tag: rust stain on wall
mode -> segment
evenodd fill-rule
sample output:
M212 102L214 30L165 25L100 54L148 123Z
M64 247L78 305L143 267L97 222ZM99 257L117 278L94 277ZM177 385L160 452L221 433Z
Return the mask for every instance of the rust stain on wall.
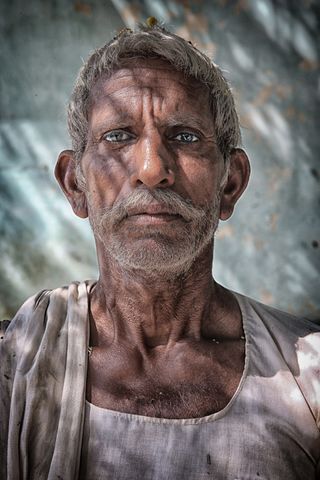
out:
M255 99L252 101L252 105L256 107L260 107L268 102L271 98L274 95L283 100L288 98L292 93L292 86L270 83L262 88L259 92Z
M247 0L239 0L236 4L234 8L235 11L237 15L238 15L244 11L246 11L248 8L248 4Z
M86 3L79 2L75 2L74 7L74 9L75 11L89 16L90 15L92 14L92 6Z
M310 72L319 69L320 64L318 61L314 61L305 58L299 63L298 67L302 70Z
M133 3L127 5L122 9L121 14L123 19L126 24L132 27L136 24L136 22L140 21L141 11L139 5Z

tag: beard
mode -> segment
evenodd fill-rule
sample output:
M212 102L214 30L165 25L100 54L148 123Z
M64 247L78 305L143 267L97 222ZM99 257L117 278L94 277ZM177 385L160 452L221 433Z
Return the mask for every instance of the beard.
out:
M125 199L116 202L110 207L96 211L92 204L90 193L87 193L90 223L94 234L102 243L105 253L120 265L124 270L138 270L150 276L157 276L162 275L166 278L171 278L182 275L188 272L194 262L205 248L212 242L219 222L220 202L220 192L216 196L214 201L203 206L194 206L190 200L183 199L180 195L168 189L149 190L141 188L134 191ZM134 210L142 212L150 205L155 203L164 208L166 212L175 215L179 215L179 221L170 222L161 226L132 224L127 220Z

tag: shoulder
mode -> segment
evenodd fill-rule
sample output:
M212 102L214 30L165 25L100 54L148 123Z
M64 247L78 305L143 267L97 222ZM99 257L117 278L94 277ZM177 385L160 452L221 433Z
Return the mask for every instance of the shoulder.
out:
M66 351L69 343L80 342L86 337L88 312L88 292L93 282L75 282L67 286L50 290L43 290L25 301L9 324L3 324L7 327L0 341L0 411L2 403L9 409L11 394L16 378L27 379L29 372L33 371L39 363L47 364L50 359L55 362L57 361L56 352L61 351Z
M263 304L248 297L242 295L236 294L243 313L249 321L253 329L251 333L255 334L264 329L277 345L284 357L289 357L294 352L302 358L307 353L320 362L320 325L317 321L312 321L306 318L297 316Z
M264 345L264 353L268 362L268 345L273 345L273 351L277 351L278 356L282 358L286 367L294 377L310 408L314 415L317 424L320 429L320 326L318 322L284 312L275 308L268 306L242 295L236 294L238 300L244 315L246 315L247 320L251 327L250 335L259 337L259 342L263 339L268 339Z
M9 320L2 320L0 324L1 334L1 340L0 345L6 343L9 337L12 342L18 337L24 335L28 322L32 317L34 313L37 309L42 310L42 311L46 309L50 296L50 290L43 290L28 298L22 305L18 310L13 319Z
M51 296L54 295L55 290L41 290L41 291L32 296L27 299L17 311L13 318L10 320L5 320L1 321L1 327L2 333L1 340L7 340L9 336L11 338L19 336L21 337L25 333L28 326L35 318L44 317L50 301Z
M272 337L277 337L278 341L282 341L287 345L293 342L293 346L300 342L299 341L307 338L310 339L319 339L320 335L320 323L317 321L312 321L304 317L295 315L261 303L249 297L237 293L236 296L240 305L243 315L252 320L255 326L267 329Z
M34 357L37 351L35 347L35 343L39 344L46 327L46 313L54 290L43 290L28 298L22 305L11 320L5 320L1 322L1 329L2 331L0 345L0 350L1 368L6 368L7 371L14 370L18 364L21 357L29 350L29 356Z
M74 282L69 285L50 290L43 290L27 299L19 309L11 321L6 320L2 321L0 326L2 331L0 345L1 359L5 352L14 350L17 358L22 351L26 353L26 342L30 347L31 343L36 353L36 345L39 346L44 333L50 331L53 324L58 331L66 323L68 316L68 311L73 310L85 311L86 314L88 292L93 282Z

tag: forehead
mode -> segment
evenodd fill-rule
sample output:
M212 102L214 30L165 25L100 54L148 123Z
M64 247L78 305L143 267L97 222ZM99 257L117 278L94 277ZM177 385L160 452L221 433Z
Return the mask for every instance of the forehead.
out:
M183 73L175 70L173 66L163 60L155 59L129 59L110 75L102 75L94 85L90 92L89 101L89 112L103 104L107 104L116 106L121 99L126 100L142 97L144 93L147 93L180 107L186 106L192 109L198 110L206 105L209 111L209 88L195 79L187 76Z

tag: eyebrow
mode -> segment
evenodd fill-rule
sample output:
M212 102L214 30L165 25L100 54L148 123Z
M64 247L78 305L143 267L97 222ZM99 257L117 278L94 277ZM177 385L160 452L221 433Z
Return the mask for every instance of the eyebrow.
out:
M94 132L98 132L101 130L120 128L128 125L129 124L133 123L133 119L130 115L126 113L120 114L122 113L116 113L116 114L107 116L100 121L97 122L94 126L93 130Z
M161 127L170 127L168 128L180 127L193 128L201 131L207 134L214 134L214 124L212 118L212 122L203 121L198 115L194 115L190 113L175 113L177 114L169 115L161 121L156 121L156 124ZM96 124L92 130L96 133L108 129L116 129L132 125L136 123L133 117L129 113L119 112L114 115L107 116Z
M191 128L195 128L206 132L210 131L210 132L214 130L213 123L213 118L211 123L204 121L196 115L190 113L182 114L176 113L178 114L170 115L162 122L160 122L160 126L167 126L171 127L180 126L186 126Z

